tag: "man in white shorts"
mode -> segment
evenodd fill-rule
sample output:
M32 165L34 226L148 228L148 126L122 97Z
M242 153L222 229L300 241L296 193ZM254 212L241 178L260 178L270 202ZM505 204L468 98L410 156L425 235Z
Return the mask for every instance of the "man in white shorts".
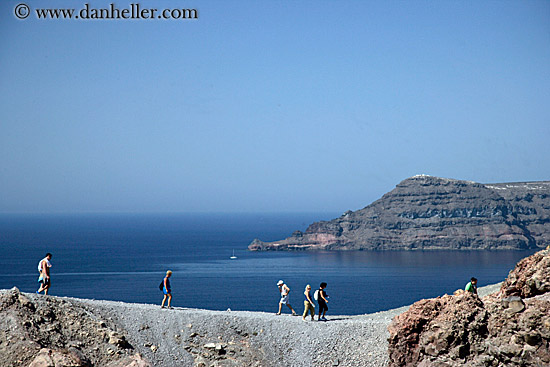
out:
M289 302L289 296L290 288L281 280L279 280L277 284L278 287L280 292L281 298L279 302L279 309L276 315L280 315L282 306L284 304L292 311L292 315L295 316L297 315L293 308L291 306Z

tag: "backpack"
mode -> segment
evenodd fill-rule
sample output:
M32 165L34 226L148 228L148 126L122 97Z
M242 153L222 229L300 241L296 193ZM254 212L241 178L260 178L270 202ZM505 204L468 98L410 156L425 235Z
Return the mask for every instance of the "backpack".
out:
M317 302L318 301L319 295L319 290L317 289L314 293L314 298Z
M159 286L159 290L162 291L163 291L164 287L164 279L163 279L160 284Z

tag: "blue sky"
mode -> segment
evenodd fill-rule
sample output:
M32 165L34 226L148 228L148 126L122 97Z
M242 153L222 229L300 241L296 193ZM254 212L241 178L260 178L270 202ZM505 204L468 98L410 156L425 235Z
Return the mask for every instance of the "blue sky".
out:
M14 7L22 1L1 1L0 5L0 212L227 212L306 211L337 212L362 208L411 175L423 174L484 182L550 180L550 2L546 1L182 1L150 0L138 2L144 7L167 8L183 7L199 9L198 20L99 21L61 20L15 19ZM26 1L32 10L37 7L83 7L86 1L41 1ZM128 7L131 0L115 2L119 8ZM88 1L98 8L109 1Z

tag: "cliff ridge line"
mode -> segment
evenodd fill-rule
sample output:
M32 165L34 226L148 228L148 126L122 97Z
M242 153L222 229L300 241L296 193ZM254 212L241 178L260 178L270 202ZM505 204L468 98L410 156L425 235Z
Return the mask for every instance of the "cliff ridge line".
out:
M254 238L248 249L254 251L271 250L522 250L544 248L550 244L550 181L481 184L476 182L422 175L417 175L401 181L394 189L364 208L356 211L348 211L338 218L313 223L304 232L296 231L288 238L272 242L265 242Z

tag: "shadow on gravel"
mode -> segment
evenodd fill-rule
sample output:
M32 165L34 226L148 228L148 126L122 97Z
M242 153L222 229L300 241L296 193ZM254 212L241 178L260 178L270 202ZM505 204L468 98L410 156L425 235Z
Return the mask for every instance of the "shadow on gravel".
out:
M339 318L333 318L327 319L327 321L325 322L336 321L348 320L351 318L347 317L341 317Z

